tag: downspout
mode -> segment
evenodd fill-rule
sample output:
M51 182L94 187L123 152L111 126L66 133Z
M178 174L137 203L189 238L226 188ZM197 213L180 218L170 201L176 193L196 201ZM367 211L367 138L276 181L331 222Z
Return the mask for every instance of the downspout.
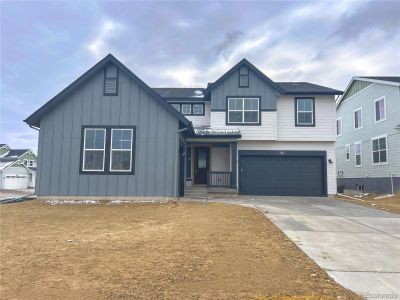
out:
M180 129L176 132L176 143L177 149L175 157L175 162L174 179L174 195L178 200L178 171L179 153L179 134L189 129L187 126L186 128Z

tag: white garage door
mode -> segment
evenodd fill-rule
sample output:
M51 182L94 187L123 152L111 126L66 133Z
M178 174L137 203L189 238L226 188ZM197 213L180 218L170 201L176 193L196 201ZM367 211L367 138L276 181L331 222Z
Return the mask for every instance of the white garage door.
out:
M27 187L27 176L23 175L13 175L9 174L11 175L6 175L4 181L4 188L7 189L26 189Z

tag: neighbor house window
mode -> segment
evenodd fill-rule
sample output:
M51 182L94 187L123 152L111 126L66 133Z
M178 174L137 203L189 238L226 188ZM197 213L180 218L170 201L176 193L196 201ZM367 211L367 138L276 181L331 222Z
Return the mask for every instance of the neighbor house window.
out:
M28 165L28 161L29 160L25 159L24 158L23 163L26 167Z
M351 146L352 145L348 144L345 146L346 160L346 161L350 161L350 158Z
M245 66L243 66L239 68L239 87L241 88L245 88L249 87L249 69Z
M104 171L105 149L106 133L106 129L102 128L84 128L84 138L83 161L83 166L82 171Z
M111 129L111 140L110 163L110 171L115 172L113 171L127 172L131 171L132 164L133 138L133 129Z
M82 126L82 141L81 164L80 173L83 174L87 173L104 174L134 174L135 148L136 130L135 126Z
M259 104L260 98L228 98L228 105L227 124L245 124L243 125L250 124L248 125L255 124L260 124L260 111Z
M355 146L355 165L357 166L361 166L362 164L362 146L361 142L356 142L354 146Z
M184 115L190 115L191 113L191 104L182 104L181 107L181 113Z
M295 105L296 113L295 117L296 119L296 123L295 121L296 126L314 126L315 124L315 99L313 98L296 98L295 101Z
M362 120L362 108L358 108L358 109L354 111L354 130L361 129L363 127Z
M371 139L372 145L372 154L373 164L382 164L387 163L388 160L387 155L387 137L385 136L380 136L382 137L373 138Z
M110 64L105 67L104 72L104 95L118 95L118 76L119 74L118 69L115 65L111 64Z
M27 166L32 167L34 166L34 161L33 160L29 160L29 165Z
M336 122L336 126L337 136L341 136L342 134L342 119L341 117L337 119Z
M385 103L385 99L384 97L374 101L375 111L375 122L379 122L385 120L386 118L386 110Z

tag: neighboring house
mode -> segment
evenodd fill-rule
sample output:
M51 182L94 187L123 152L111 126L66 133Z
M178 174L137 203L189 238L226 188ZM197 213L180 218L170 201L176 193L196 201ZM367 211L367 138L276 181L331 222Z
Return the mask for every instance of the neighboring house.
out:
M347 190L381 193L391 193L400 191L400 77L353 77L343 95L338 101L337 112L337 129L336 158L338 174L338 183Z
M14 161L18 161L27 167L29 171L27 176L19 180L26 180L27 182L26 187L31 188L35 188L36 173L37 161L37 157L32 150L28 149L11 149L7 144L6 146L8 147L0 148L0 150L6 149L6 151L0 152L0 158L9 159ZM4 145L6 144L1 144Z
M0 157L4 155L5 154L10 151L11 148L6 144L0 144Z
M303 82L274 82L249 62L244 59L206 88L151 88L114 57L108 55L69 86L44 105L25 120L30 126L39 129L39 137L37 193L40 198L85 198L112 199L116 197L134 198L183 196L186 188L195 185L234 189L241 194L276 195L302 195L323 196L336 193L335 144L335 126L336 114L335 95L342 94L338 90Z
M21 161L16 158L10 157L0 157L0 189L24 189L28 188L28 180L30 171Z

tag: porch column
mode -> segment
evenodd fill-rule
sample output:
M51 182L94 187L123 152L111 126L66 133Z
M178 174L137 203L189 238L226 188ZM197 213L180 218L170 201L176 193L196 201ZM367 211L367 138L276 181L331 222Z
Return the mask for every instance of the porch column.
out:
M230 143L231 155L231 164L232 180L231 178L232 187L237 188L237 142L232 142Z

